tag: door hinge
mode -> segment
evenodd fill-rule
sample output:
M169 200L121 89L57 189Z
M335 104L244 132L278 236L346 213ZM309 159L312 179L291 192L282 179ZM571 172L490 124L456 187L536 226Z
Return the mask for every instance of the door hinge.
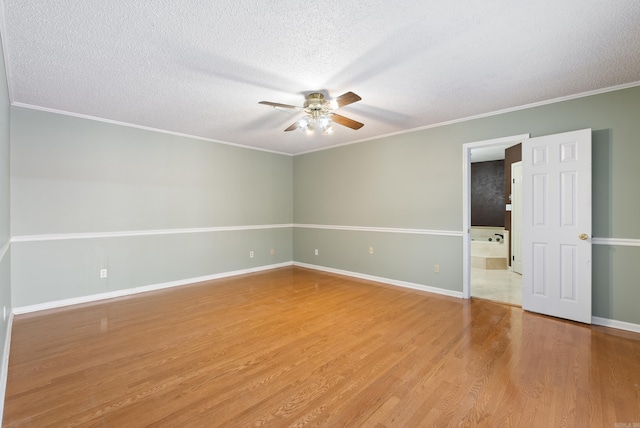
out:
M512 261L515 261L515 256L512 256Z

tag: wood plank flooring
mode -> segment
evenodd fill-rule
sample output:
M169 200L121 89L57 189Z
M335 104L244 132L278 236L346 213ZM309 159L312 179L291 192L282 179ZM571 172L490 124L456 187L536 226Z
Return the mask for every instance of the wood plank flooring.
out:
M524 312L519 308L474 299L468 301L295 267L284 268L91 304L19 316L14 318L3 427L83 426L118 427L158 426L163 427L253 427L257 426L400 427L436 426L609 427L640 423L640 334L569 322Z

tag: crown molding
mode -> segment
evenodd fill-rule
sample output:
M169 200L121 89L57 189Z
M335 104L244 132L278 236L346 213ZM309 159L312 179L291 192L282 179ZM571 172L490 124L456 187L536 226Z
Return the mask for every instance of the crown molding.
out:
M485 113L423 126L395 132L336 145L297 153L293 156L303 155L326 150L390 137L450 125L461 123L474 120L528 109L592 96L640 86L640 81L633 82L584 92L550 99Z
M278 151L269 150L253 146L249 146L205 137L177 132L151 127L133 124L125 122L88 115L71 112L57 109L39 106L18 102L11 102L12 107L17 107L57 114L84 119L115 125L176 136L186 138L210 142L246 149L282 155L289 156L293 156L292 154Z

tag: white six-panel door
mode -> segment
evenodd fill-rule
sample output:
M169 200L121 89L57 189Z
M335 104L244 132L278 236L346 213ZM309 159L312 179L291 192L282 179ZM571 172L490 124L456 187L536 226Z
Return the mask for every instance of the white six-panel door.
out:
M523 140L523 245L522 249L523 265L523 309L530 311L591 324L592 295L591 290L591 229L592 225L591 196L591 129L571 132Z

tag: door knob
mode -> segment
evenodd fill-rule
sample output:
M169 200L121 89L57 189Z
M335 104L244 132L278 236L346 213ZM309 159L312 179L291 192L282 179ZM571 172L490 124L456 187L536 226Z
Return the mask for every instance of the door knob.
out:
M588 235L586 233L582 233L579 235L579 239L582 240L586 240L588 239Z

